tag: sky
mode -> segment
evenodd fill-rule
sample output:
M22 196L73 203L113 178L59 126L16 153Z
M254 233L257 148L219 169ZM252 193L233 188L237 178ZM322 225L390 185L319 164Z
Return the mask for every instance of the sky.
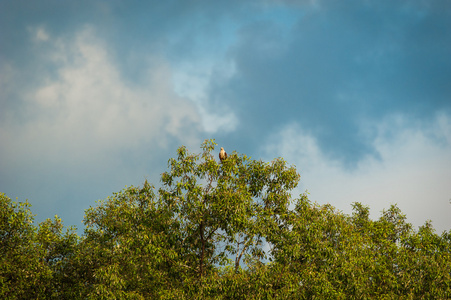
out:
M416 229L430 219L438 233L451 229L451 2L447 0L407 0L391 1L334 0L164 1L120 1L0 0L0 191L16 201L30 201L37 223L58 214L66 226L74 225L82 231L84 210L128 186L140 186L146 179L159 188L160 174L167 170L167 159L176 156L176 149L184 144L192 152L201 153L200 145L206 139L213 139L229 153L233 151L267 161L281 156L301 174L300 186L293 192L293 198L307 191L312 202L332 205L344 213L352 213L352 202L359 202L370 207L371 217L377 220L383 210L396 203Z

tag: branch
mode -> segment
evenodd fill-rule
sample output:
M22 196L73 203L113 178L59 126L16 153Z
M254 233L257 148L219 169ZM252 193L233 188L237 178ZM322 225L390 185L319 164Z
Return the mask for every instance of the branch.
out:
M238 271L239 263L243 254L249 246L253 240L253 237L251 237L245 244L245 245L239 254L238 256L238 251L235 261L235 272L237 272ZM242 243L240 242L238 242L238 245Z

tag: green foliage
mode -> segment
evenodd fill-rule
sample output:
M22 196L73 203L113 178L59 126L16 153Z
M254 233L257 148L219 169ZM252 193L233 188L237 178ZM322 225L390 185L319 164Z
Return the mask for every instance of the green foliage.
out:
M142 187L130 186L85 211L85 233L79 238L73 228L64 229L60 219L47 220L35 227L28 203L15 203L0 193L0 298L11 299L29 298L44 299L348 299L451 299L451 231L437 235L429 222L415 232L398 207L393 206L383 212L378 220L369 219L369 207L354 202L352 215L345 215L331 206L312 203L304 194L293 200L290 193L299 183L300 175L280 157L267 164L233 152L222 163L214 158L214 140L205 140L200 154L189 153L185 147L179 147L176 158L168 161L168 170L161 175L161 187L157 190L146 181Z
M46 281L50 276L49 271L46 267L40 260L40 250L39 245L36 245L36 228L32 225L33 217L29 209L29 203L15 203L3 194L0 194L0 210L1 208L0 232L0 298L6 299L11 298L39 297L43 295L45 287L41 284Z
M0 299L26 299L59 298L68 287L65 271L65 266L72 257L74 248L77 244L78 238L73 229L68 229L65 235L61 234L63 226L60 219L55 217L54 221L47 220L40 224L37 229L33 224L33 216L29 208L30 203L16 203L4 195L0 193L0 208L1 212L0 227Z

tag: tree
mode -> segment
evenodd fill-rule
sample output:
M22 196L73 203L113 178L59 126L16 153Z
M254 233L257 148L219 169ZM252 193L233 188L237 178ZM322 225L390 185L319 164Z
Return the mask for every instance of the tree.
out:
M30 211L28 202L22 203L18 203L12 202L10 198L1 193L0 196L0 208L1 212L0 227L0 298L6 299L23 298L29 297L34 298L39 298L45 296L48 281L51 277L51 271L40 259L41 255L40 246L36 242L36 229L33 225L33 216Z
M49 277L46 282L45 298L72 298L72 293L73 287L77 285L77 281L71 266L71 262L77 254L76 251L79 242L79 238L74 227L70 227L63 233L64 226L62 220L56 215L53 220L47 219L39 224L35 238L35 242L39 249L39 259L46 267L49 271Z
M146 180L142 187L128 187L86 210L84 221L86 228L81 239L71 227L63 234L63 223L58 217L44 221L35 228L28 203L15 203L0 193L0 298L79 299L301 299L325 298L329 299L451 299L451 231L437 235L429 221L416 232L396 205L384 210L378 220L369 218L369 208L360 203L354 203L352 215L344 214L329 204L321 205L311 202L305 193L293 201L290 197L300 178L295 169L279 157L268 164L234 152L221 162L216 161L214 140L205 140L200 154L189 153L183 145L177 151L177 157L169 160L168 170L161 175L162 186L157 190Z
M298 201L294 210L287 221L290 229L284 232L277 244L275 254L276 272L282 279L282 286L289 287L297 299L310 299L315 297L341 299L392 299L396 298L415 299L421 298L448 299L451 295L451 279L450 275L451 259L451 251L450 234L445 232L440 236L435 234L428 223L417 232L413 231L398 207L393 206L383 212L379 220L374 221L369 218L369 208L354 202L354 212L351 217L336 211L329 205L319 206L311 203L305 196Z
M33 216L28 202L20 203L12 202L10 198L1 193L0 194L0 299L33 299L59 298L69 286L65 284L67 277L65 273L65 265L71 257L78 238L73 228L67 230L66 234L62 234L63 226L61 220L56 216L53 222L49 219L41 223L37 229L33 224Z
M246 156L234 152L219 165L211 153L216 145L213 141L206 140L202 145L203 151L202 155L189 154L184 146L178 149L178 159L169 160L170 171L162 174L163 187L159 190L164 206L170 209L178 223L182 234L182 247L191 251L190 263L193 267L191 271L201 277L208 273L208 269L216 264L225 265L229 264L228 254L235 255L234 266L237 273L243 256L246 262L265 258L265 254L262 250L262 244L266 236L276 231L281 224L280 217L288 212L290 201L290 190L296 187L300 178L294 167L288 167L283 159L277 159L270 163L252 160ZM224 248L219 246L224 242Z
M179 231L176 224L165 207L162 207L154 192L154 188L146 181L143 187L130 187L106 199L99 202L98 206L87 210L84 221L86 225L84 237L79 246L79 254L74 262L75 269L79 270L78 276L81 282L79 294L86 298L103 298L107 299L124 298L148 299L157 298L177 298L181 289L181 271L184 267L179 257L182 253L178 252L177 245L179 238Z
M216 161L212 152L216 145L213 140L202 143L202 154L190 154L184 146L177 150L178 158L169 160L169 170L161 175L162 184L156 197L153 187L146 182L142 188L131 187L99 203L97 207L88 210L85 219L87 227L82 245L86 269L86 274L92 294L105 292L133 294L163 297L198 295L207 296L212 285L205 284L212 278L217 278L222 266L229 266L238 274L241 270L241 263L252 265L265 259L266 255L263 246L269 235L274 234L280 230L282 217L288 212L290 201L289 190L295 188L300 178L293 167L288 167L282 159L277 159L270 163L252 160L233 151L222 164Z

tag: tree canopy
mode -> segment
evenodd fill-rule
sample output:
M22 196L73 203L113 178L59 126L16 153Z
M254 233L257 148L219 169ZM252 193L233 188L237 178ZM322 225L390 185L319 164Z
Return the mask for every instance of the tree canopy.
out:
M354 203L352 215L343 214L332 206L312 203L304 193L293 199L291 192L298 186L300 175L281 158L266 163L232 151L223 161L216 160L214 140L207 140L201 145L202 153L191 153L183 146L178 149L176 157L169 160L167 171L161 174L161 185L158 189L146 181L141 187L130 186L97 203L85 211L83 236L78 236L74 228L64 230L61 219L57 217L34 226L29 203L17 203L0 193L0 298L9 299L33 298L46 299L311 299L317 298L346 299L445 299L451 297L451 232L436 233L429 222L415 231L397 206L391 206L376 220L369 219L369 208L360 203Z

